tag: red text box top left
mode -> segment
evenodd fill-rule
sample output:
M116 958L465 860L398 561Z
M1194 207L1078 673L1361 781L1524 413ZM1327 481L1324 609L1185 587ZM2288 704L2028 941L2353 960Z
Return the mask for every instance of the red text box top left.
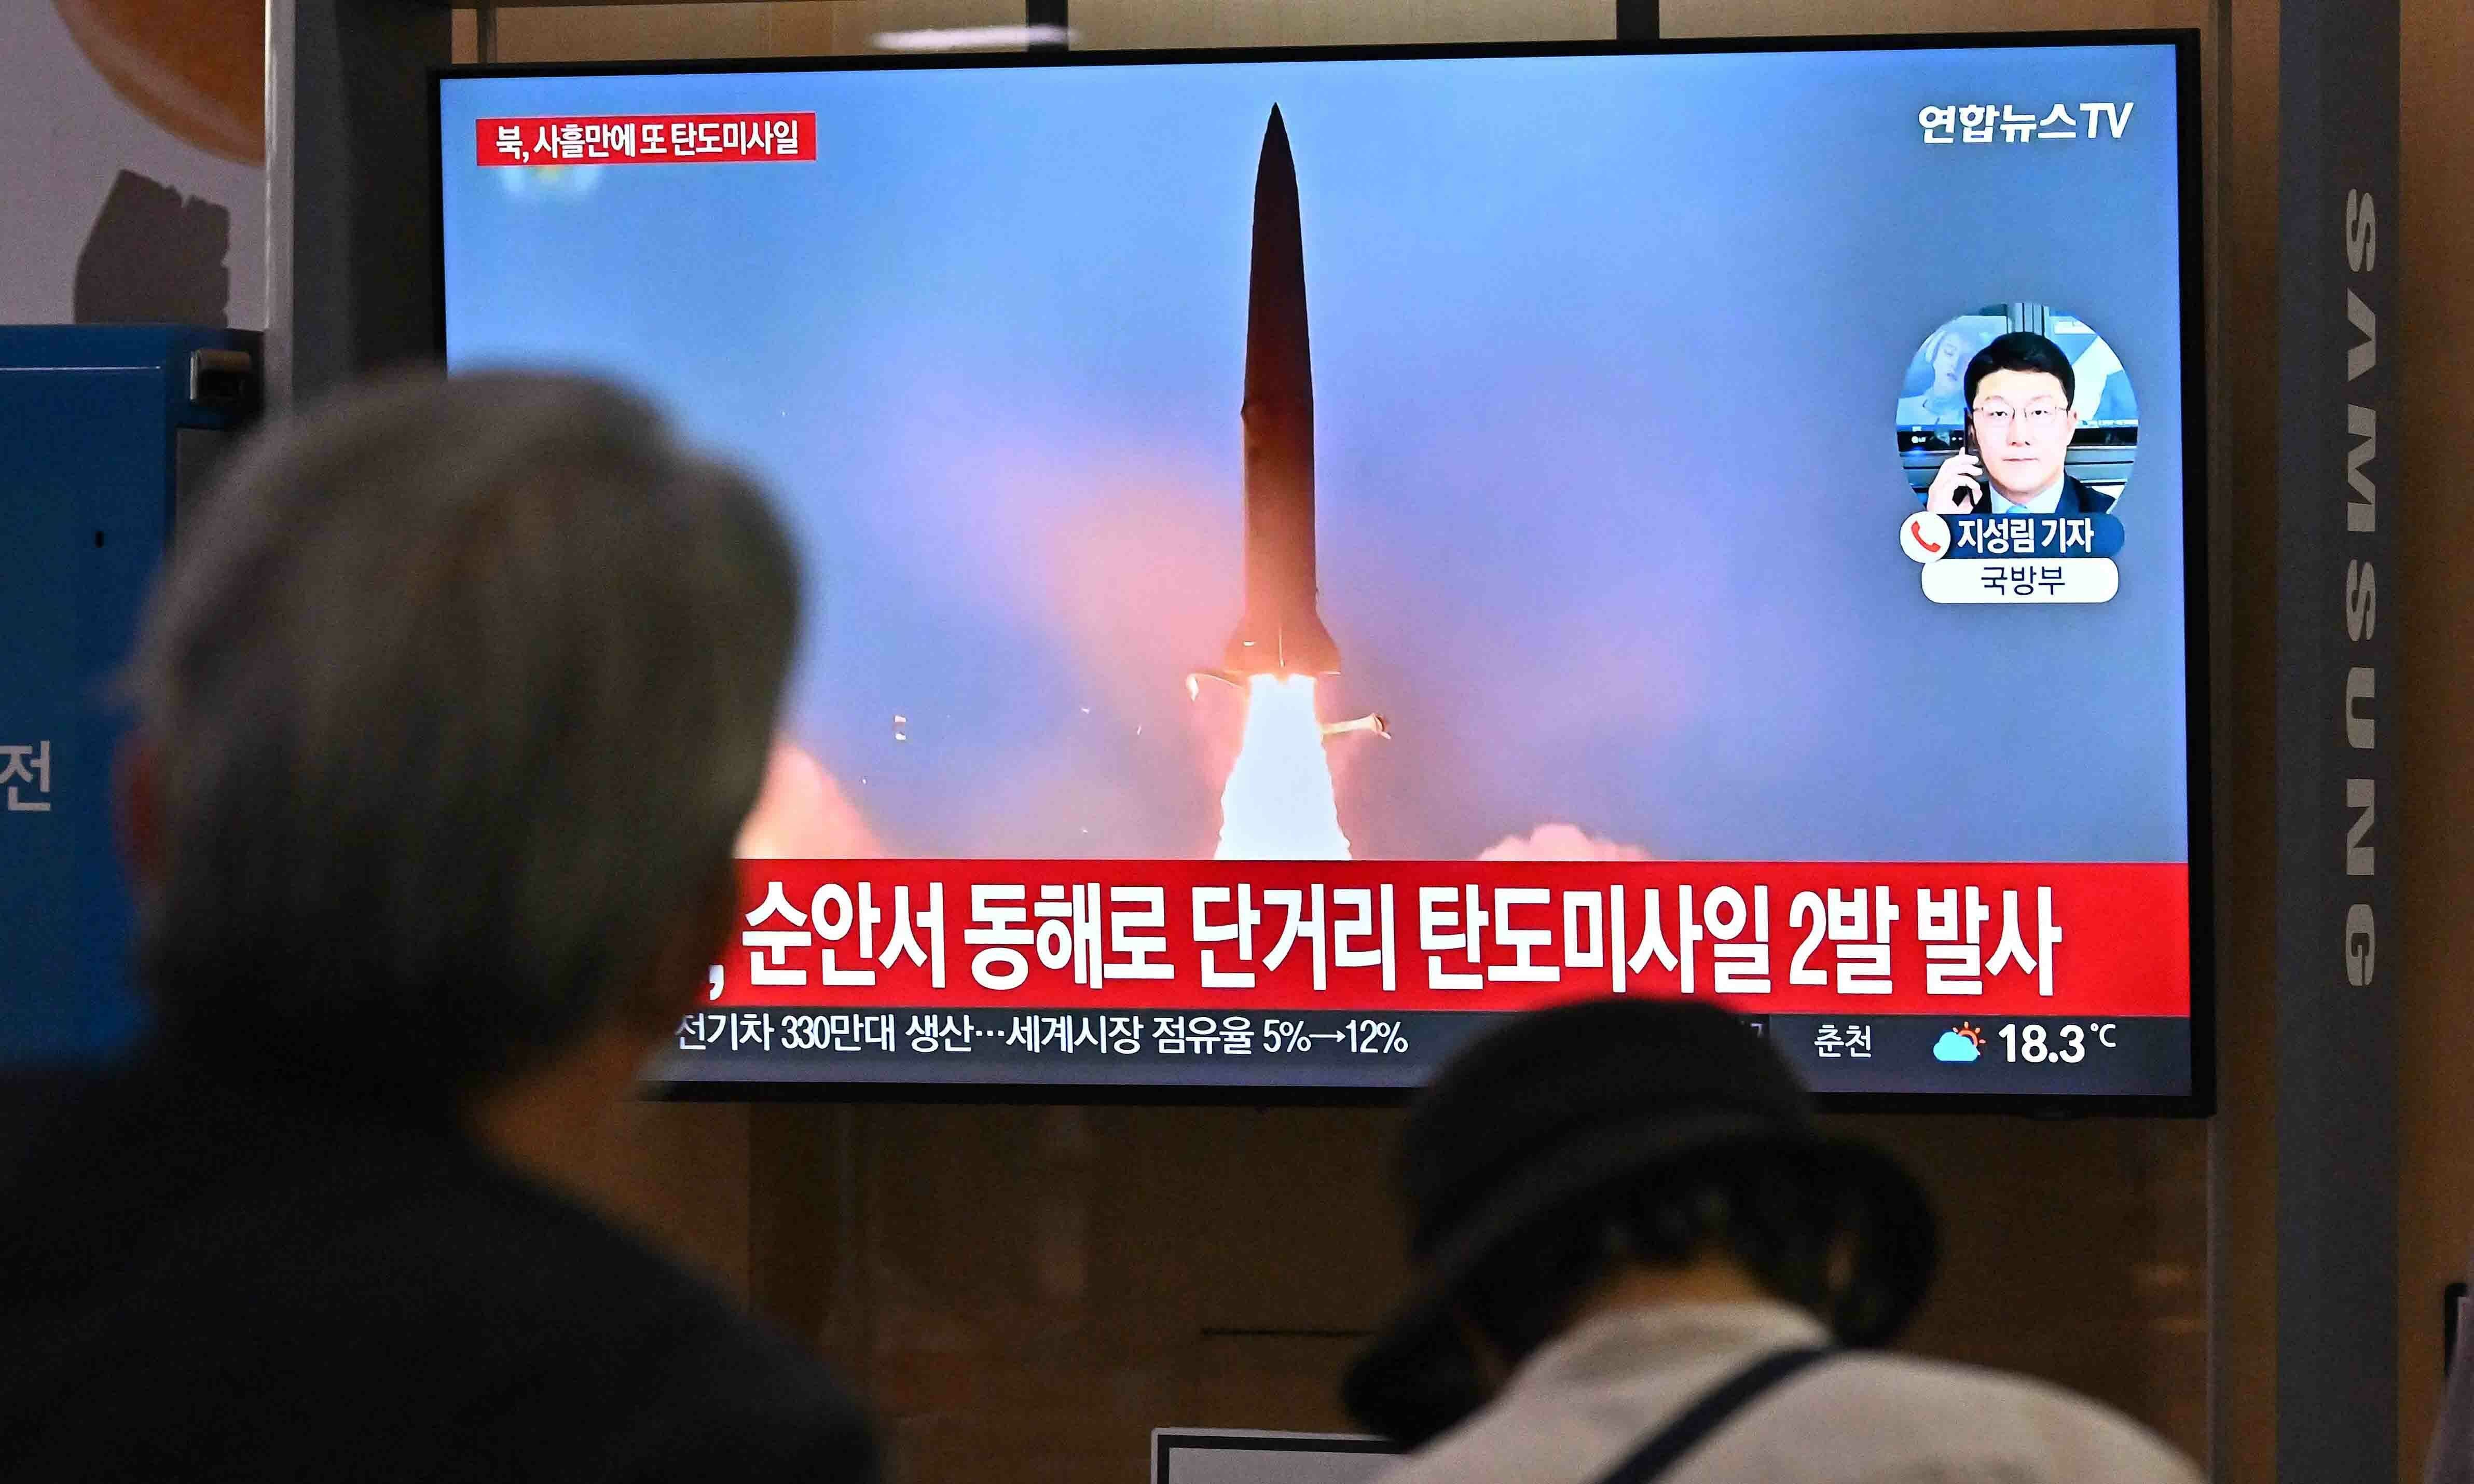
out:
M597 164L729 163L814 160L817 137L814 112L763 113L486 118L475 123L476 163L484 167Z

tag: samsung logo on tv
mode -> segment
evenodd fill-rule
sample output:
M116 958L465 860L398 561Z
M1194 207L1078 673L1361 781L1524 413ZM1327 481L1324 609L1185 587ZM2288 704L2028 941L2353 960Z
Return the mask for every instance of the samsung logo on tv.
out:
M2344 410L2348 439L2355 440L2345 452L2345 529L2349 538L2377 535L2377 491L2368 468L2377 455L2376 409L2347 401ZM2377 866L2372 833L2376 818L2376 782L2370 777L2346 777L2344 784L2346 822L2342 851L2348 877L2375 878ZM2377 651L2355 650L2366 663L2348 663L2343 689L2343 730L2349 748L2376 756ZM2376 635L2376 572L2372 561L2348 555L2344 576L2344 622L2350 645L2369 645ZM2357 900L2347 910L2342 942L2347 980L2355 987L2366 987L2375 981L2376 917L2369 900ZM2346 271L2358 275L2369 274L2376 264L2376 207L2369 191L2348 190L2343 209ZM2348 282L2344 292L2347 321L2362 337L2346 351L2346 379L2349 384L2376 366L2376 314Z

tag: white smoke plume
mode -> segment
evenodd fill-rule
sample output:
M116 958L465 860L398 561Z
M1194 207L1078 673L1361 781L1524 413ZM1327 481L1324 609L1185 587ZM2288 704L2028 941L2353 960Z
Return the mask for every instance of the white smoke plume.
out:
M1492 862L1637 862L1655 859L1646 849L1589 835L1571 823L1552 822L1540 825L1526 836L1509 836L1480 853L1478 860Z
M786 739L777 739L770 756L765 780L739 838L735 854L743 859L841 859L880 857L884 848L856 805L812 754Z

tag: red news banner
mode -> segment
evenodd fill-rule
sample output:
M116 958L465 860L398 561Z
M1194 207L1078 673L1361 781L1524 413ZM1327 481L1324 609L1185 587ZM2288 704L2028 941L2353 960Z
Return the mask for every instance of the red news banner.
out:
M692 163L814 160L817 136L814 112L486 118L476 121L476 164L483 166L541 166L572 164Z
M739 941L717 967L707 1003L727 1007L910 1007L1126 1010L1504 1011L1611 993L1706 997L1744 1013L2186 1016L2190 1009L2188 866L2174 864L1335 863L1095 861L742 861Z

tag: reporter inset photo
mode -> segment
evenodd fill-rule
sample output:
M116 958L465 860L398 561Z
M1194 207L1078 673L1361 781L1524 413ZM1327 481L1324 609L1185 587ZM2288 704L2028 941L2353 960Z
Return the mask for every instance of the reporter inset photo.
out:
M1911 357L1897 404L1897 441L1911 494L1921 508L1942 515L2085 515L2116 512L2136 457L2138 422L2135 396L2122 364L2101 336L2077 317L2037 303L2012 303L1954 317L1933 329Z

